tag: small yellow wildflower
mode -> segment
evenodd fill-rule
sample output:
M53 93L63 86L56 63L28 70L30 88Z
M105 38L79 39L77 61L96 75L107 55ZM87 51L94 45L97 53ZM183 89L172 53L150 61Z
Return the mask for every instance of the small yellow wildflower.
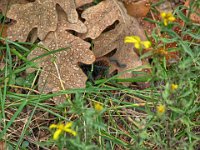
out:
M151 42L149 41L141 41L140 37L136 36L126 36L124 40L125 43L134 43L135 48L137 49L141 49L143 45L145 48L149 48L151 46Z
M73 123L71 122L67 123L65 124L67 125L61 124L51 124L49 128L52 129L52 128L56 128L56 130L53 136L53 139L56 140L57 140L62 132L66 132L72 134L74 136L78 135L77 134L76 132L71 129L70 129Z
M160 104L160 105L157 106L157 114L160 115L164 114L166 109L165 105Z
M99 112L103 110L103 106L99 103L95 103L94 106L95 110Z
M177 89L178 89L178 85L176 84L171 84L171 90L174 91Z
M162 12L161 15L161 17L163 20L164 25L167 26L169 22L171 22L175 21L175 17L173 16L171 12Z

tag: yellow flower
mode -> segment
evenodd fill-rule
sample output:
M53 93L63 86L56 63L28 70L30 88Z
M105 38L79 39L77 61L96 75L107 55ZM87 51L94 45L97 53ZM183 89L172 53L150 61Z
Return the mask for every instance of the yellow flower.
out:
M71 129L70 129L73 123L71 122L67 123L65 124L67 125L61 124L51 124L49 128L52 129L52 128L56 128L56 131L54 132L53 139L56 140L57 140L62 132L66 132L72 134L74 136L78 135L77 134L76 132Z
M171 90L174 91L177 89L178 89L178 85L176 84L171 84Z
M157 114L160 115L164 114L166 109L165 105L160 104L160 105L157 106Z
M151 42L149 41L141 41L140 37L136 36L126 36L124 40L125 43L134 43L135 48L137 49L141 49L143 45L145 48L149 48L151 46Z
M162 12L161 15L161 17L163 20L164 25L167 26L169 22L171 22L175 21L175 17L173 16L171 12Z
M103 106L99 103L95 103L94 106L95 110L99 112L103 110Z

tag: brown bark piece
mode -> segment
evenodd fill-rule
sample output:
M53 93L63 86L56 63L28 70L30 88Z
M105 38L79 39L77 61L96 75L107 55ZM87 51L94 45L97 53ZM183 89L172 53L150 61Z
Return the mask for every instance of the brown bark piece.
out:
M125 36L134 35L139 36L142 40L146 40L145 35L143 31L140 27L136 19L128 15L122 3L118 2L115 0L105 0L97 5L90 8L90 10L86 10L83 15L86 20L86 26L92 28L92 32L91 30L87 33L87 37L97 38L93 40L94 46L94 53L97 58L102 57L107 54L116 49L116 53L110 58L111 67L110 68L110 72L112 72L117 69L119 73L132 69L136 68L142 65L142 62L134 50L134 44L125 44L124 41ZM101 33L103 30L117 20L119 21L115 28L109 31ZM126 72L119 76L122 78L129 78L133 77L132 72Z
M59 4L63 9L67 15L68 21L72 23L76 23L78 19L78 15L76 11L76 8L74 0L67 0L69 1L63 0L47 0L39 1L41 0L36 0L35 2L24 4L16 4L12 5L10 9L7 13L7 17L16 20L17 22L8 29L8 38L11 40L15 41L16 40L25 42L29 33L32 29L37 28L37 32L38 36L42 41L50 31L55 31L57 27L57 20L56 4Z
M52 51L62 48L66 48L65 50L46 56L41 59L36 61L38 66L42 68L42 71L39 78L38 87L41 92L44 93L54 92L66 89L73 88L81 88L85 87L85 83L87 79L87 77L79 67L78 63L80 62L86 64L91 64L95 61L95 57L90 49L90 43L84 41L68 32L67 30L74 31L81 33L86 32L86 28L84 24L80 21L75 24L70 23L66 18L64 12L59 12L59 21L57 30L49 33L46 37L39 45L43 45ZM28 57L29 60L45 53L45 52L49 52L41 48L36 48L38 49L33 50L31 54ZM63 101L56 96L55 100ZM29 69L28 72L33 71Z

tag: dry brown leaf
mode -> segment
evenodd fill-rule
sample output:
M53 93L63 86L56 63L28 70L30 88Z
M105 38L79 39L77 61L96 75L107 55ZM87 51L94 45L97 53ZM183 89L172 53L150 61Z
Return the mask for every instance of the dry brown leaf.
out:
M1 141L0 142L0 150L6 150L5 142Z
M109 26L113 24L115 21L119 19L119 15L118 15L120 12L119 5L115 4L118 2L115 0L106 0L104 1L103 1L97 5L89 8L84 11L81 16L83 18L86 20L84 24L86 25L89 30L85 36L85 37L89 37L93 39L97 38L102 32L105 29Z
M200 12L200 8L196 8L198 7L194 8L194 10L195 12L190 14L190 19L195 23L200 24L200 15L199 17ZM192 0L187 0L184 5L189 8L190 4L190 1ZM189 12L190 11L187 11L187 15Z
M36 0L35 2L24 4L16 4L12 5L10 9L7 13L7 17L16 20L17 22L8 29L8 38L11 40L16 41L14 40L22 41L26 41L28 35L32 29L37 28L37 32L38 36L42 41L50 31L55 31L57 27L57 20L56 4L59 4L63 9L67 15L68 20L72 23L76 23L78 19L78 15L76 11L76 8L74 0L47 0L39 1L41 0Z
M140 17L145 17L149 11L150 9L150 0L139 0L141 1L133 2L124 2L124 4L127 10L127 13L132 16L135 17L139 18Z
M157 6L156 5L157 10L161 13L162 12L172 12L173 10L172 5L170 1L163 1L162 3Z
M28 0L1 0L0 3L0 10L4 13L2 14L6 14L7 10L9 10L10 6L14 4L25 4L29 2Z
M0 62L0 71L2 71L4 69L5 65L5 63L4 62Z
M143 31L140 27L136 19L128 15L122 3L118 2L115 0L105 0L97 5L92 7L84 12L83 11L83 15L87 22L85 23L88 28L93 28L87 33L87 37L96 38L93 42L94 44L94 51L96 58L101 57L107 54L116 49L116 53L110 58L111 65L110 72L115 71L113 70L118 70L119 73L128 70L136 68L142 65L142 62L137 55L134 50L134 44L124 44L124 40L125 36L134 35L139 36L142 40L146 39ZM119 24L113 29L107 32L102 33L103 30L117 20L119 21ZM129 78L133 77L132 72L127 72L119 76L122 78Z
M95 61L95 57L90 50L90 43L86 42L79 38L73 35L65 30L75 31L79 33L83 33L87 31L85 26L82 22L78 20L78 22L74 24L68 22L65 16L65 12L59 12L59 21L57 30L54 32L50 32L42 42L40 42L40 45L43 45L52 51L55 50L66 47L67 49L54 54L46 56L41 59L36 61L42 69L39 79L38 86L39 90L43 93L55 92L61 90L72 88L81 88L85 87L85 83L88 77L83 73L78 64L78 63L91 64ZM43 54L48 51L46 51L42 48L38 48L32 51L28 58L29 60ZM58 102L58 98L54 98L57 100ZM59 101L63 101L60 98ZM33 70L28 70L29 72Z
M4 24L0 24L0 31L1 37L2 37L6 38L7 36L8 25Z
M197 14L200 14L200 8L199 8L195 11L198 13L193 13L190 15L190 19L194 22L200 24L200 16Z
M77 8L82 6L93 2L95 0L75 0L76 6Z

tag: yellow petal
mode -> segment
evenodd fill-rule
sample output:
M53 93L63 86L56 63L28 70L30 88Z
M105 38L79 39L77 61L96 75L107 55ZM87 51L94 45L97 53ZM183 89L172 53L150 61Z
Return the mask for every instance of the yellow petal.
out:
M66 123L66 124L64 128L67 129L65 128L70 128L72 126L73 122L70 122Z
M145 48L147 48L151 47L151 42L149 41L142 41L144 42L140 42L143 44Z
M140 38L136 36L126 36L124 40L125 43L135 43L140 42Z
M70 129L64 129L64 131L73 135L74 136L78 135L76 134L78 133Z
M166 110L165 105L158 105L157 108L157 113L160 115L162 115L165 111Z
M135 43L135 45L134 45L136 49L140 49L141 47L140 43Z
M178 85L176 84L171 84L171 88L173 92L174 91L177 89L178 89Z
M94 106L95 110L98 111L102 111L103 110L103 106L99 103L95 103Z
M164 25L167 26L168 24L168 20L166 19L164 19Z
M61 134L62 130L61 129L57 129L59 130L56 130L53 136L53 139L56 140L58 139L60 134Z
M51 124L49 128L51 129L54 128L58 128L58 125L54 124Z
M136 36L132 36L133 38L137 40L137 42L140 42L141 41L140 37Z
M137 42L136 39L135 39L131 37L125 37L124 42L125 43L133 43Z
M167 17L170 17L174 15L170 12L168 12L167 15Z
M165 18L167 14L164 12L162 12L161 15L162 18Z
M172 16L167 19L172 22L176 20L174 16Z

